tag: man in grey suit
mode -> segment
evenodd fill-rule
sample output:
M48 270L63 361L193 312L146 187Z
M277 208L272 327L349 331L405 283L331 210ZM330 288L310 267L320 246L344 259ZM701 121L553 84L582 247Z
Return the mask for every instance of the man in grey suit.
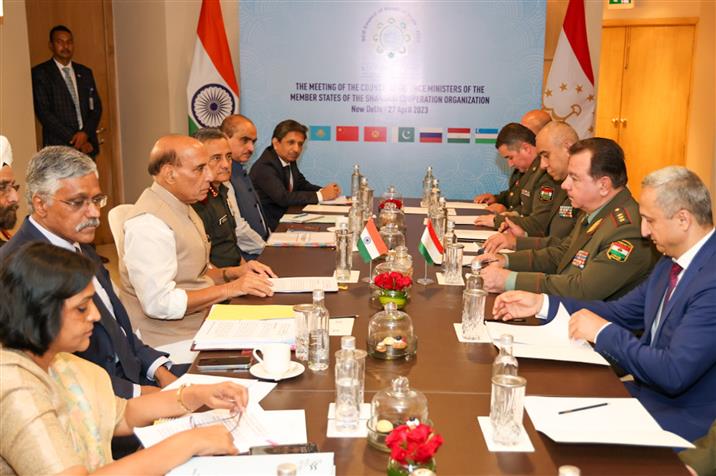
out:
M268 239L269 233L261 205L248 172L244 167L248 162L253 154L257 137L257 130L252 121L244 116L236 114L227 116L222 123L221 130L227 135L231 149L232 157L231 183L234 189L241 216L258 235L264 240ZM251 259L245 255L245 259Z

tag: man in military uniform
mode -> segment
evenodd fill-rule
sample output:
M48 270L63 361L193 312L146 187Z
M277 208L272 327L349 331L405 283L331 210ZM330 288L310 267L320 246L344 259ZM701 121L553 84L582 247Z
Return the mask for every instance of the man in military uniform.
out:
M622 296L645 278L651 270L656 257L650 243L641 237L638 205L626 187L627 177L622 148L611 139L593 138L577 142L571 147L567 177L562 184L574 206L582 210L575 226L569 237L558 245L536 250L517 251L509 256L488 254L479 256L480 261L494 263L481 271L487 291L496 292L515 289L587 300L592 299L609 300Z
M205 128L196 131L193 137L203 143L209 154L208 166L212 171L214 179L210 184L209 192L204 200L193 203L192 206L202 220L210 245L210 261L214 266L222 267L239 266L242 262L242 255L257 255L263 250L263 241L252 239L257 235L241 217L230 186L231 166L232 161L231 150L227 137L221 130L212 128ZM237 220L243 225L243 233L238 233L239 238L242 234L249 235L237 242Z
M485 252L493 253L503 249L517 250L530 249L537 249L557 245L560 241L568 236L574 227L578 213L574 210L566 191L560 186L566 177L569 159L569 149L579 139L573 128L564 122L552 121L545 126L538 134L536 140L539 155L541 168L547 172L555 182L556 187L552 197L551 206L548 214L535 214L523 217L508 217L502 227L503 233L494 235L487 240L484 247ZM527 232L538 228L542 226L546 227L546 233L542 234Z
M496 142L496 147L499 152L515 170L510 179L510 188L496 196L486 194L476 197L475 201L489 204L488 209L497 213L519 216L539 213L544 214L548 213L555 188L554 181L538 167L540 162L537 152L534 133L524 126L516 123L510 123L502 128L498 135ZM502 224L504 219L503 215L482 215L476 219L475 225L496 228ZM534 234L538 230L529 230ZM544 234L543 228L540 234Z

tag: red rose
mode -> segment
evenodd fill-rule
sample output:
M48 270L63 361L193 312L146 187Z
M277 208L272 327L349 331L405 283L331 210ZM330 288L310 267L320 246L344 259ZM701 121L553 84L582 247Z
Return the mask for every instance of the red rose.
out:
M407 462L408 453L402 448L398 446L396 446L391 449L391 458L395 460L401 464L406 464Z
M410 432L408 434L406 439L410 442L423 443L427 440L430 435L431 430L429 426L421 423Z

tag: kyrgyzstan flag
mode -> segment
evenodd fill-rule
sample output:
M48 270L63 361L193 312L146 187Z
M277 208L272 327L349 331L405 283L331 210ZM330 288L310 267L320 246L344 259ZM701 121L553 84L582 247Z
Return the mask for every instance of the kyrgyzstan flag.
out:
M336 141L359 141L359 130L358 126L336 126Z
M387 142L387 127L379 127L366 126L364 129L364 142Z

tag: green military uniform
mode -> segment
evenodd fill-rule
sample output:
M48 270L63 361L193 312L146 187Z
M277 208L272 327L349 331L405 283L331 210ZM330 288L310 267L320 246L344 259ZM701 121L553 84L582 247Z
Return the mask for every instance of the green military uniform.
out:
M550 214L555 195L559 188L560 184L556 183L550 175L540 168L540 159L536 158L523 178L524 184L521 192L521 206L515 209L517 215L509 218L515 223L521 227L531 236L544 236L547 232ZM496 230L504 222L505 216L497 215L494 222Z
M496 202L506 207L508 211L513 210L521 205L521 188L520 184L525 174L516 169L514 169L509 179L509 185L507 190L501 192L495 196Z
M573 207L566 191L561 188L561 181L558 185L560 186L554 195L548 217L548 224L546 236L538 236L516 237L516 250L535 249L545 248L549 246L556 246L564 239L569 236L575 225L579 214L579 210ZM529 217L525 217L523 220L529 219Z
M241 251L237 245L235 232L236 224L234 217L230 210L227 200L228 188L220 183L218 190L211 184L206 200L192 204L192 206L202 220L210 246L210 262L217 267L239 266L241 262Z
M699 476L716 476L716 422L714 422L711 427L707 435L694 442L696 448L686 449L678 454L683 463L687 464L694 469Z
M589 222L586 213L581 212L576 225L568 237L558 245L536 250L525 250L510 254L508 259L509 269L516 271L515 289L551 294L585 300L609 300L622 296L647 277L656 259L651 243L641 237L638 205L626 188L616 194Z

